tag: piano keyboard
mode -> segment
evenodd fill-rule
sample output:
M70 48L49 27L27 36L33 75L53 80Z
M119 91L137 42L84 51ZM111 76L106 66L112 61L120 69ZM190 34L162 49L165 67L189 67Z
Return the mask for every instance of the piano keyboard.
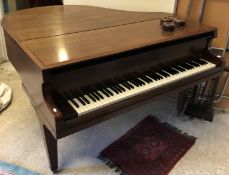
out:
M216 65L203 59L193 59L180 62L174 63L168 66L164 65L157 68L153 67L148 68L143 70L124 75L123 77L119 77L92 85L85 87L80 90L71 90L67 92L62 93L63 96L74 110L77 112L78 116L82 115L106 106L123 100L137 95L160 87L171 83L194 75L208 70L216 67Z

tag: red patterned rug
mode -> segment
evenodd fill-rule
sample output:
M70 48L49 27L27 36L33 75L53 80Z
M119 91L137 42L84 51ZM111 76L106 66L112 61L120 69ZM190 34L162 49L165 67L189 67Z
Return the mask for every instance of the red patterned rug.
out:
M147 117L124 135L101 152L99 158L104 162L111 168L123 175L123 174L134 175L167 175L179 160L191 147L195 142L195 138L186 134L182 134L180 130L177 129L166 123L161 123L156 119L152 117Z

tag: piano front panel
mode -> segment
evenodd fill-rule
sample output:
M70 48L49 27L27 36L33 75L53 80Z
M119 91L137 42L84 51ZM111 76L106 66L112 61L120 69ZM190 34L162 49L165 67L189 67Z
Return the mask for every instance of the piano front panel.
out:
M153 98L165 95L166 93L171 92L183 90L189 87L191 87L209 79L217 77L221 73L222 69L222 67L218 66L217 67L213 67L201 73L193 74L192 76L184 78L168 84L163 85L149 91L143 92L129 98L127 98L116 103L111 104L87 113L83 114L82 113L80 117L75 110L76 115L72 118L66 118L65 121L64 127L66 131L71 130L71 128L93 120L96 119L96 120L100 118L101 116L101 120L106 116L113 116L118 115L120 111L127 110L133 106L144 104L144 101L148 102ZM117 95L112 91L115 96Z
M206 46L208 42L208 38L199 38L199 39L177 43L166 44L166 46L145 49L141 49L134 51L128 52L118 55L102 58L100 60L83 64L77 64L56 69L51 70L51 84L57 89L61 91L65 91L72 88L79 88L83 86L115 77L123 75L130 72L137 70L143 69L150 66L154 66L181 59L194 57L199 56L205 51L207 50Z

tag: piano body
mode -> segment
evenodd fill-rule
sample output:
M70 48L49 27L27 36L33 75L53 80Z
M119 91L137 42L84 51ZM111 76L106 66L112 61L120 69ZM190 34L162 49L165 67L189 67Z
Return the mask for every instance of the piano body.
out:
M224 63L209 52L212 39L216 36L217 29L188 21L185 27L176 28L175 32L165 32L160 29L160 18L172 15L167 13L131 12L84 6L50 6L23 10L10 14L3 19L2 24L4 31L8 55L11 62L19 73L22 80L22 85L30 100L38 116L43 134L51 169L54 173L58 170L57 147L57 140L112 117L143 104L147 103L154 98L173 92L182 92L191 87L207 80L213 80L217 83L218 78L223 70Z

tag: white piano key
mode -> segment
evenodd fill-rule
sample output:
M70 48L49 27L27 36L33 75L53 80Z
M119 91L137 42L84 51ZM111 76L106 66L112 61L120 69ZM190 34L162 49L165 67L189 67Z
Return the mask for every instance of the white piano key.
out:
M135 88L130 90L120 83L119 85L126 90L124 92L117 94L111 89L110 88L106 88L113 93L113 96L108 97L100 91L99 91L101 95L102 95L104 99L96 100L96 102L95 102L86 95L85 96L90 102L90 104L86 104L84 107L76 98L72 99L75 100L77 104L81 107L77 108L69 99L68 102L73 108L75 110L78 112L79 116L89 112L106 106L120 101L137 95L151 90L174 82L194 75L213 68L215 67L215 65L205 60L203 60L207 62L207 64L198 66L186 71L182 72L178 70L177 71L180 73L173 75L165 71L163 71L167 73L171 76L167 77L164 77L164 76L157 73L159 75L163 77L163 78L159 80L155 80L152 78L146 75L146 77L152 80L152 82L148 83L143 80L143 79L139 78L137 78L145 83L146 84L138 87L129 81L126 81L130 84ZM180 66L179 66L179 67L183 68ZM173 69L176 70L175 68Z

